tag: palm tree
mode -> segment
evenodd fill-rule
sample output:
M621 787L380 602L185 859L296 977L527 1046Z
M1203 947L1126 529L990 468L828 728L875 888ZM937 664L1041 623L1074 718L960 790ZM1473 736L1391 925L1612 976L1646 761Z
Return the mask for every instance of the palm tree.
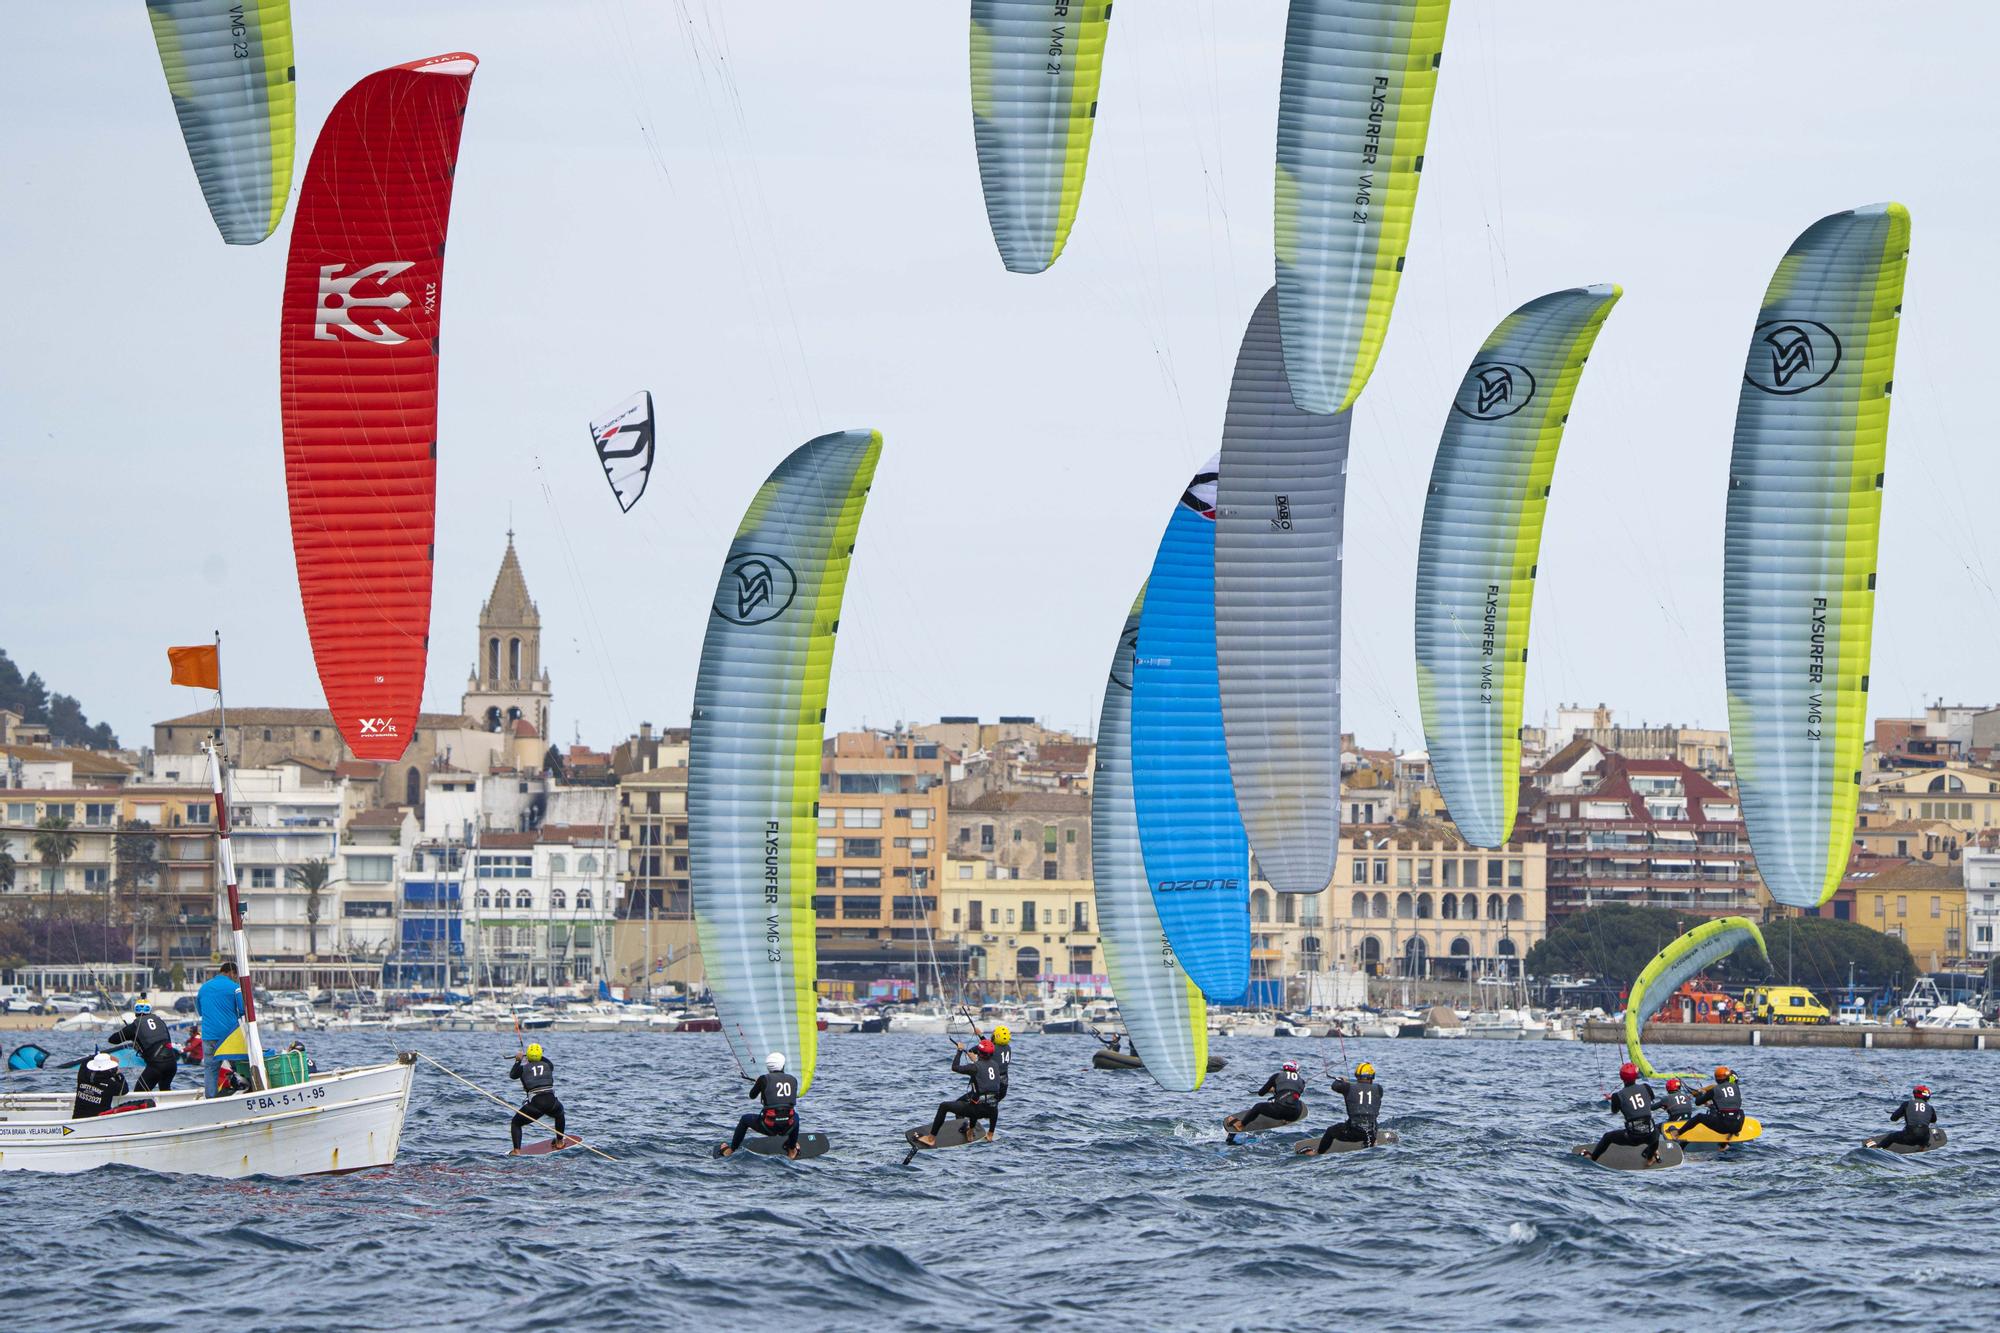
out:
M321 858L313 858L300 865L287 868L288 884L306 890L306 912L309 934L308 958L316 955L317 926L322 914L322 895L333 882L328 861Z
M46 816L37 823L38 832L33 840L33 850L40 859L46 871L60 869L77 851L77 838L70 830L70 820L62 816ZM49 915L54 916L56 875L45 874L49 899Z

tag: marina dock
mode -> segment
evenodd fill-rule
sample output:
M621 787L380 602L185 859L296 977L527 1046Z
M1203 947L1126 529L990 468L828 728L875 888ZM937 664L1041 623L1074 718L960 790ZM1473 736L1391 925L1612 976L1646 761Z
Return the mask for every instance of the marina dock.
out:
M1753 1047L1776 1046L1875 1049L1973 1050L2000 1050L2000 1028L1958 1029L1925 1029L1885 1024L1759 1024L1673 1023L1649 1022L1642 1031L1648 1045L1749 1046ZM1582 1041L1618 1045L1625 1041L1622 1021L1595 1021L1583 1023L1580 1035Z

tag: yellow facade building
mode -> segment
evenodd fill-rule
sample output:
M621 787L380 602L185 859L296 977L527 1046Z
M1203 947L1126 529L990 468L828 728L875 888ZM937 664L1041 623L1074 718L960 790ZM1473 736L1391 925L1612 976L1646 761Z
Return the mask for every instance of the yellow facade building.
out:
M1953 860L1916 861L1890 868L1857 883L1855 891L1855 919L1861 924L1903 940L1919 969L1933 972L1966 957L1966 895L1960 862Z
M966 990L989 998L1091 987L1101 981L1103 966L1096 925L1093 883L1087 879L1010 878L996 861L981 859L947 859L939 895L940 951L963 960Z

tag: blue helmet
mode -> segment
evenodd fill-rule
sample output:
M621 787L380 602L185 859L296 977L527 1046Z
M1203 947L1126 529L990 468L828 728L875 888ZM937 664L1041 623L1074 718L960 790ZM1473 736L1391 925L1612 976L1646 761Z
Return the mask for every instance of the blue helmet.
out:
M148 1003L143 1001L134 1005L134 1014L144 1014L152 1012L152 1006Z

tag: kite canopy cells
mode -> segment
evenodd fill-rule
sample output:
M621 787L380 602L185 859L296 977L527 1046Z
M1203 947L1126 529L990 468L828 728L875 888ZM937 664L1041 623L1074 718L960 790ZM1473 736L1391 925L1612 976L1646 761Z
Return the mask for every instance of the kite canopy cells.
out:
M147 0L147 10L183 137L211 216L227 244L255 245L270 235L284 214L292 177L295 130L295 80L289 0Z
M281 308L280 386L289 509L302 602L323 691L337 726L356 758L394 761L413 739L427 665L436 491L438 353L446 237L459 142L477 58L455 52L368 75L339 99L322 128L306 172L292 234Z
M1208 1034L1205 1003L1200 991L1183 970L1162 925L1147 876L1134 805L1130 742L1133 668L1144 590L1125 618L1108 675L1101 714L1091 798L1092 859L1099 930L1121 1018L1152 1077L1166 1090L1185 1092L1199 1088L1206 1075Z
M772 472L745 513L719 575L698 668L690 736L688 797L690 889L707 977L728 1039L742 1068L760 1067L769 1052L785 1053L804 1093L816 1064L817 958L813 904L821 743L836 631L859 523L881 449L879 432L852 430L816 438L795 451Z
M652 394L642 390L608 413L604 420L590 422L591 437L596 454L622 512L630 512L644 493L654 461L655 449L655 421Z
M1901 204L1885 203L1825 217L1801 234L1777 268L1751 334L1741 387L1730 470L1724 545L1724 633L1729 715L1743 814L1760 876L1777 901L1811 908L1831 898L1846 870L1855 820L1863 749L1888 418L1911 220Z
M1275 195L1276 268L1285 358L1295 402L1309 413L1337 413L1351 407L1369 378L1381 350L1404 265L1449 12L1449 0L1292 0L1286 32L1278 120Z
M1466 372L1449 410L1431 477L1419 545L1414 614L1419 697L1431 763L1453 822L1472 845L1495 849L1510 840L1517 812L1527 637L1542 531L1558 449L1585 362L1621 289L1612 284L1553 292L1522 305L1495 328Z
M1159 546L1142 607L1133 671L1132 743L1135 808L1145 867L1161 922L1180 964L1211 1002L1235 1003L1247 992L1249 977L1249 851L1232 784L1220 708L1215 636L1214 513L1217 460L1212 459L1196 475L1176 505Z
M1639 1042L1644 1022L1683 984L1744 944L1754 944L1759 955L1769 961L1765 943L1757 926L1745 917L1728 917L1702 923L1672 941L1642 970L1629 989L1624 1019L1628 1056L1646 1078L1661 1076L1649 1063Z
M1246 330L1234 369L1220 451L1214 542L1216 644L1222 717L1237 804L1259 867L1275 891L1319 894L1334 875L1339 820L1341 551L1351 413L1323 415L1304 412L1294 403L1281 348L1277 292L1272 288L1260 301Z
M976 153L991 231L1008 271L1033 274L1047 269L1062 252L1078 208L1096 115L1098 90L1112 4L1083 0L972 0L970 58Z

